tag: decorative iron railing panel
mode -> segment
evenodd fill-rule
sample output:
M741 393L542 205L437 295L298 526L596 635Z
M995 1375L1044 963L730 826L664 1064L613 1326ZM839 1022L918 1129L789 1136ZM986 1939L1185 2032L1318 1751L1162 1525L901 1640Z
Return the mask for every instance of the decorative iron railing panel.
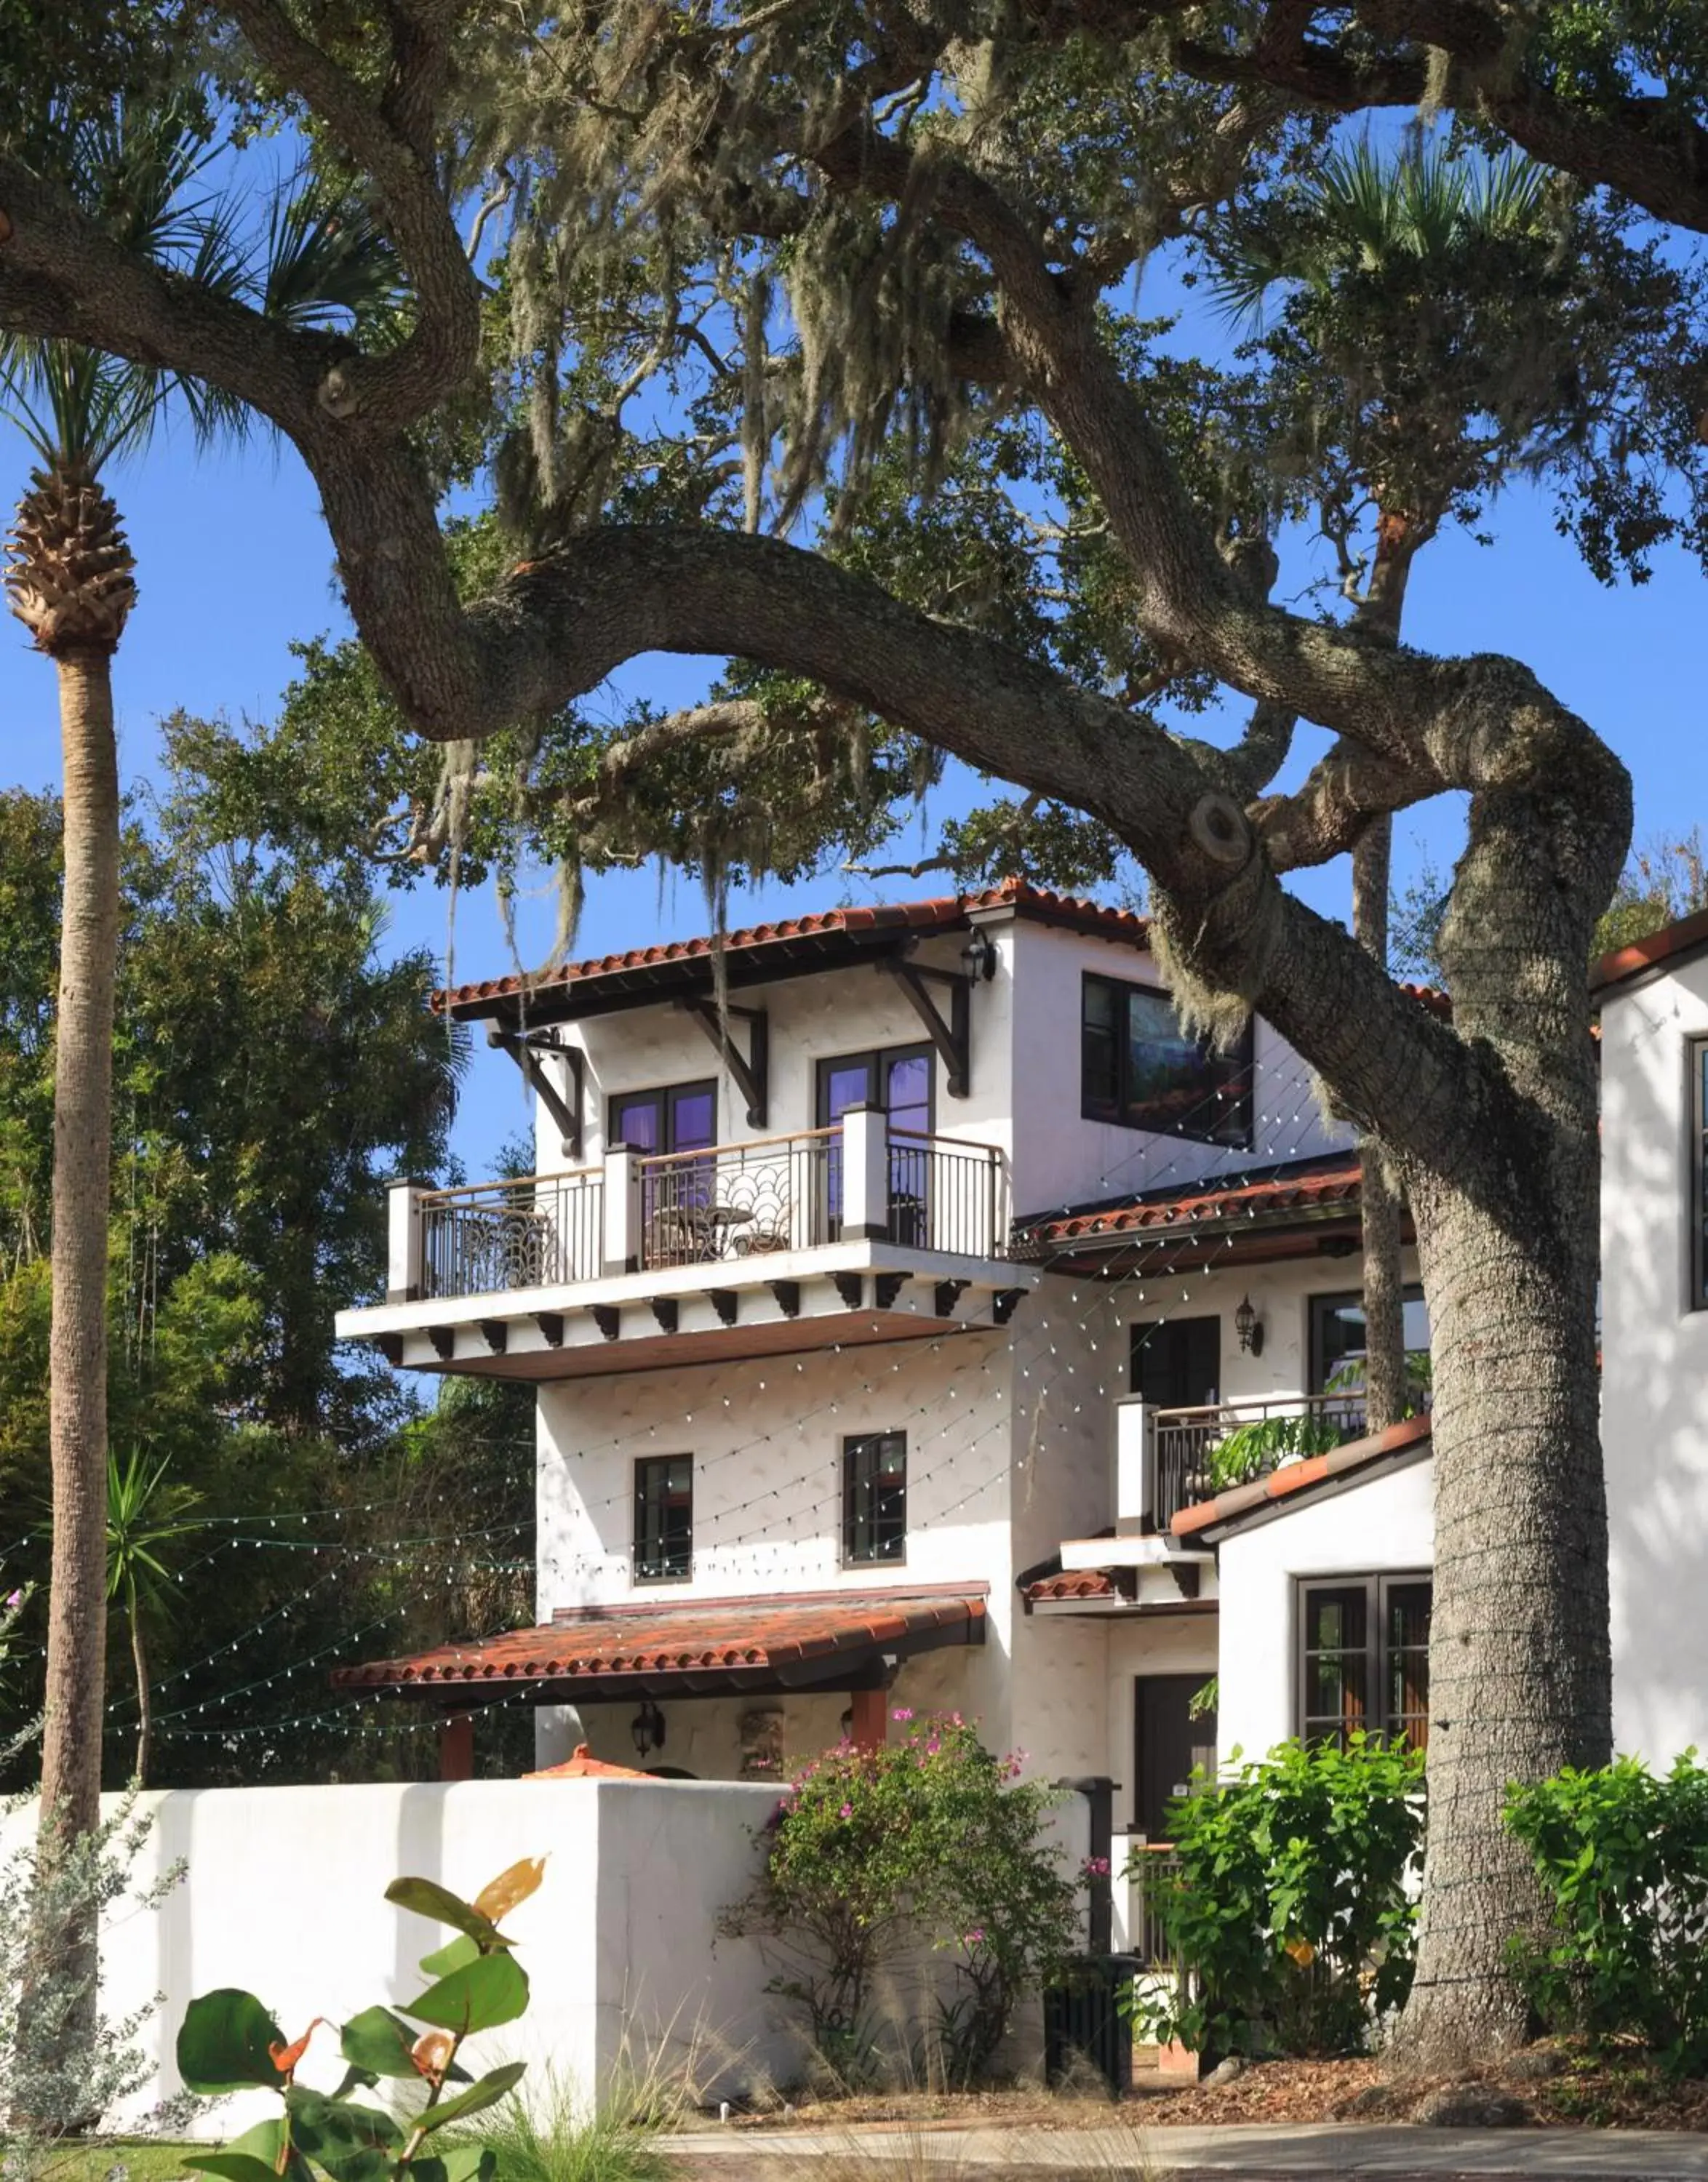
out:
M1128 1951L1146 1970L1178 1969L1178 1958L1167 1938L1161 1906L1167 1893L1178 1881L1179 1855L1171 1844L1146 1842L1135 1846L1129 1868Z
M603 1173L592 1169L559 1176L536 1177L424 1193L420 1205L424 1293L430 1298L458 1297L564 1284L597 1278L603 1266Z
M724 1260L814 1247L831 1238L833 1207L830 1155L836 1133L824 1129L639 1160L640 1265L643 1269Z

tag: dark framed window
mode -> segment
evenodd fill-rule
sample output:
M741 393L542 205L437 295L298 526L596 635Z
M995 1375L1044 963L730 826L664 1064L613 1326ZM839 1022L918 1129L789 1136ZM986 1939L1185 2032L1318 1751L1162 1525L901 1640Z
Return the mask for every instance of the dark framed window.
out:
M691 1575L693 1465L690 1455L667 1455L638 1459L635 1466L634 1580L637 1582L657 1582L685 1580Z
M616 1094L609 1100L607 1141L646 1154L662 1154L710 1149L716 1144L716 1085L708 1079L644 1091Z
M1426 1746L1428 1724L1428 1650L1433 1586L1428 1575L1415 1573L1300 1580L1297 1587L1297 1725L1306 1743L1345 1742L1355 1730Z
M1693 1040L1690 1051L1692 1121L1691 1153L1693 1208L1692 1309L1708 1309L1708 1038Z
M1218 1315L1134 1323L1130 1326L1129 1391L1152 1405L1169 1409L1207 1406L1217 1403L1221 1371L1221 1321Z
M843 1559L848 1565L900 1561L905 1559L907 1522L907 1440L904 1432L854 1436L845 1440L843 1448Z
M1311 1393L1327 1395L1330 1392L1361 1392L1364 1374L1354 1369L1362 1363L1367 1344L1362 1295L1352 1288L1345 1294L1311 1297ZM1415 1280L1405 1292L1405 1352L1409 1355L1428 1355L1428 1315L1420 1288Z
M1084 1117L1219 1144L1248 1149L1251 1143L1254 1035L1250 1018L1233 1052L1222 1054L1184 1031L1169 994L1162 991L1087 972L1082 984L1082 1114Z
M819 1127L832 1127L852 1106L874 1105L886 1115L890 1133L889 1177L892 1240L923 1246L927 1238L929 1197L928 1147L914 1140L931 1136L934 1119L934 1055L930 1045L920 1045L862 1053L824 1060L818 1064L816 1113ZM829 1241L840 1240L843 1207L842 1147L840 1134L828 1147L824 1175L824 1216Z

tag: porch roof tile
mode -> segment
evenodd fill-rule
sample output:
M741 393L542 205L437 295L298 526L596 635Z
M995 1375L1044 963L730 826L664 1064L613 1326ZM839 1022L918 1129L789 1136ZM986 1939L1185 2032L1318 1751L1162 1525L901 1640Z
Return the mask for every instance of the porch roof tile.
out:
M802 1686L831 1679L838 1664L879 1651L905 1653L946 1642L977 1642L983 1638L986 1586L970 1584L954 1590L833 1593L592 1607L566 1610L547 1625L439 1646L403 1658L362 1663L332 1670L334 1686L430 1699L551 1683L629 1685L676 1677L786 1675Z
M1133 1594L1130 1571L1107 1570L1079 1570L1060 1572L1034 1581L1027 1586L1023 1595L1029 1604L1112 1598L1117 1597L1130 1598ZM1117 1578L1123 1576L1129 1579L1124 1586Z
M1176 1538L1196 1536L1309 1492L1358 1470L1420 1449L1431 1437L1431 1421L1428 1414L1406 1421L1381 1432L1348 1443L1328 1453L1286 1464L1265 1477L1228 1489L1211 1499L1181 1509L1173 1517L1170 1527Z
M1208 1180L1079 1208L1054 1216L1039 1216L1017 1223L1015 1254L1027 1258L1048 1254L1063 1246L1127 1236L1323 1212L1343 1207L1356 1215L1362 1192L1360 1160L1355 1150L1297 1162L1262 1175Z

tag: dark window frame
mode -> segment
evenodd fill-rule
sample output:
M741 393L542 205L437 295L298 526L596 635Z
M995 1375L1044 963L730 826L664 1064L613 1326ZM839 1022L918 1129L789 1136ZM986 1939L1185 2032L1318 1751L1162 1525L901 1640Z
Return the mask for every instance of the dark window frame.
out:
M1331 1309L1349 1303L1362 1304L1362 1291L1341 1289L1312 1292L1306 1295L1307 1334L1308 1393L1314 1397L1325 1393L1323 1321ZM1409 1282L1402 1288L1402 1311L1406 1304L1427 1302L1421 1282Z
M842 1567L850 1568L906 1565L908 1529L907 1484L907 1436L904 1429L846 1435L842 1441ZM875 1468L886 1443L900 1442L902 1459L899 1483L888 1488L900 1496L899 1524L880 1536L879 1525L893 1522L893 1515L882 1515L868 1504L862 1515L859 1499L862 1488L870 1495L880 1473ZM860 1550L859 1540L863 1524L868 1549ZM862 1476L861 1465L869 1459L873 1467ZM884 1550L885 1537L894 1539L894 1550Z
M868 1083L876 1088L879 1107L888 1114L883 1099L888 1067L895 1062L918 1059L927 1062L927 1119L924 1134L934 1134L937 1102L936 1050L929 1042L873 1048L864 1048L819 1058L816 1064L814 1116L817 1127L834 1127L829 1110L829 1085L832 1072L865 1063L868 1072Z
M679 1149L674 1142L673 1100L703 1093L709 1095L711 1105L711 1143L706 1147L688 1147L690 1151L708 1150L718 1145L718 1085L716 1077L688 1079L656 1087L638 1087L607 1096L606 1148L624 1140L617 1135L617 1116L620 1108L651 1100L657 1105L660 1120L660 1142L654 1151L645 1156L668 1156Z
M1087 971L1082 972L1079 1066L1081 1119L1212 1145L1221 1149L1251 1150L1255 1139L1255 1016L1248 1016L1238 1050L1226 1056L1212 1053L1203 1039L1197 1040L1203 1065L1212 1074L1212 1086L1205 1099L1215 1100L1217 1111L1228 1115L1238 1130L1192 1127L1176 1122L1143 1118L1134 1112L1129 1074L1132 1041L1129 1022L1130 996L1138 995L1161 1001L1174 1011L1173 997L1163 988ZM1116 998L1115 1019L1112 1024L1115 1082L1113 1103L1093 1097L1087 1055L1087 1000L1093 988L1105 989Z
M1297 1576L1294 1581L1293 1667L1294 1670L1294 1732L1302 1742L1327 1741L1327 1735L1312 1733L1311 1721L1328 1717L1309 1712L1308 1644L1310 1603L1313 1593L1363 1592L1365 1634L1361 1648L1365 1662L1366 1708L1363 1725L1366 1733L1387 1736L1391 1731L1387 1670L1393 1653L1387 1636L1389 1603L1395 1590L1421 1587L1429 1591L1428 1613L1433 1614L1433 1569L1410 1569L1368 1573L1356 1572ZM1426 1742L1430 1714L1427 1677L1427 1626L1425 1644L1426 1675L1422 1710Z
M1708 1037L1691 1038L1689 1047L1691 1072L1690 1102L1692 1117L1691 1160L1692 1251L1690 1310L1696 1311L1708 1310Z
M694 1469L692 1455L664 1454L635 1458L633 1476L633 1531L631 1573L634 1584L651 1586L689 1581L692 1578L694 1554ZM643 1559L650 1513L647 1487L650 1475L663 1471L679 1463L688 1465L685 1565L679 1569L645 1565ZM668 1563L668 1531L661 1523L665 1542L659 1559Z

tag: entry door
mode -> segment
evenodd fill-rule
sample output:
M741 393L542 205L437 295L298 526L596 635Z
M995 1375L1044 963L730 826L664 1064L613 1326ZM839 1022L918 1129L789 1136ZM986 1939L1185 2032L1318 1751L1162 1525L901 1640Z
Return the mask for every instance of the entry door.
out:
M869 1104L885 1112L891 1137L924 1138L932 1132L933 1050L927 1046L848 1055L818 1064L818 1121L821 1128L834 1126L852 1107ZM891 1141L889 1156L890 1210L894 1241L923 1243L927 1208L925 1148L921 1144ZM839 1239L843 1210L840 1136L830 1141L826 1166L828 1240Z
M1156 1842L1169 1839L1166 1814L1171 1800L1188 1789L1194 1770L1201 1769L1213 1777L1216 1765L1217 1724L1214 1711L1189 1717L1190 1701L1209 1677L1201 1675L1139 1676L1135 1681L1134 1731L1135 1773L1134 1828Z

